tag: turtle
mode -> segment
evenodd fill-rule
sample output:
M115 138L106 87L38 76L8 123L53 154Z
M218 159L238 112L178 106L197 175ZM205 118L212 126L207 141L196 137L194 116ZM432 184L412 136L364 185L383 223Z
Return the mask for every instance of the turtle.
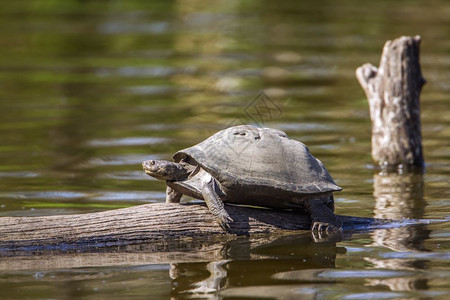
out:
M286 133L280 130L249 125L240 125L223 129L196 145L176 152L173 156L173 161L159 160L148 160L141 163L145 172L156 179L165 180L167 185L166 196L166 203L179 203L182 195L204 200L208 208L223 229L230 230L233 220L224 208L224 203L247 205L267 208L301 210L309 214L311 218L311 230L332 232L342 230L342 222L334 213L334 201L333 192L343 190L334 181L320 160L313 156L305 144L288 137Z

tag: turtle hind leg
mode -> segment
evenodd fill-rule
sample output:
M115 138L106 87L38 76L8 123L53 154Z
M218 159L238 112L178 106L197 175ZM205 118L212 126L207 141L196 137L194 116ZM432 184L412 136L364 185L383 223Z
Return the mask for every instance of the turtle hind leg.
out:
M311 229L313 231L324 231L329 232L338 231L342 230L342 222L334 213L325 202L320 199L314 198L316 199L311 199L305 200L305 206L307 211L311 217L311 224L312 222Z
M202 195L210 212L213 214L216 220L222 228L226 231L230 229L230 225L233 220L229 215L227 211L224 209L224 205L222 201L218 195L216 191L216 185L215 179L210 175L208 173L202 181Z
M166 193L166 203L179 203L181 199L182 195L182 194L178 192L171 188L172 187L167 186Z

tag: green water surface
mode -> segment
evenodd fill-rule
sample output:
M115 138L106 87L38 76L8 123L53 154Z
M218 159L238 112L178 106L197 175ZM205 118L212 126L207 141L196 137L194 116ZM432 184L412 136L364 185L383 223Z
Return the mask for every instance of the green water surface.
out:
M285 130L290 137L306 143L312 153L322 161L343 191L335 195L337 213L365 217L447 219L450 214L449 176L450 172L450 3L444 0L428 1L287 1L119 1L31 0L27 1L2 1L0 13L0 216L36 216L92 212L164 201L166 185L145 175L140 164L145 159L169 159L176 150L192 145L229 125L247 123ZM292 237L245 237L205 244L193 241L176 254L153 256L151 244L140 248L104 249L94 253L67 253L43 256L34 253L10 263L0 256L0 299L215 299L229 298L314 299L445 299L449 298L450 256L450 224L444 222L355 233L338 242L315 243L309 234ZM378 66L384 41L404 35L421 35L421 70L427 80L421 95L422 129L426 167L425 175L379 175L370 155L371 128L366 97L354 75L356 67L368 62ZM257 101L261 91L270 99L268 107Z

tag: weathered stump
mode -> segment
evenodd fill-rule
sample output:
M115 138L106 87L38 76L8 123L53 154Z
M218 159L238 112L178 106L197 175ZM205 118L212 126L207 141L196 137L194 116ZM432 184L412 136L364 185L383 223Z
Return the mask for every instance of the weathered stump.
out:
M422 218L425 204L423 200L423 179L422 175L424 163L422 145L420 114L420 92L425 81L422 75L419 62L419 56L420 37L401 37L393 41L387 41L384 46L379 68L367 63L356 69L356 75L368 98L372 125L372 157L380 166L383 172L374 175L375 217L382 218ZM372 235L374 244L390 248L396 251L423 250L422 242L429 232L424 225L406 228L394 228L382 231L374 231Z
M368 98L372 123L372 157L384 169L422 169L424 164L422 149L422 144L420 118L420 93L425 80L422 76L419 61L420 36L413 37L401 37L393 41L387 41L384 47L379 68L367 63L356 69L356 75Z

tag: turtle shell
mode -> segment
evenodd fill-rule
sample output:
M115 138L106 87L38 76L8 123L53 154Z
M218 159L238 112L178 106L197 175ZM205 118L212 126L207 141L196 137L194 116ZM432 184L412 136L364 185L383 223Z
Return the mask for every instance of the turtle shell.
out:
M275 129L255 127L248 125L241 125L228 128L223 130L194 146L178 151L174 156L174 162L184 161L194 165L199 165L218 180L226 191L236 195L250 191L256 196L262 195L267 196L274 196L287 193L297 195L305 195L326 193L342 190L335 183L322 163L312 155L304 144L298 141L288 138L284 132Z

